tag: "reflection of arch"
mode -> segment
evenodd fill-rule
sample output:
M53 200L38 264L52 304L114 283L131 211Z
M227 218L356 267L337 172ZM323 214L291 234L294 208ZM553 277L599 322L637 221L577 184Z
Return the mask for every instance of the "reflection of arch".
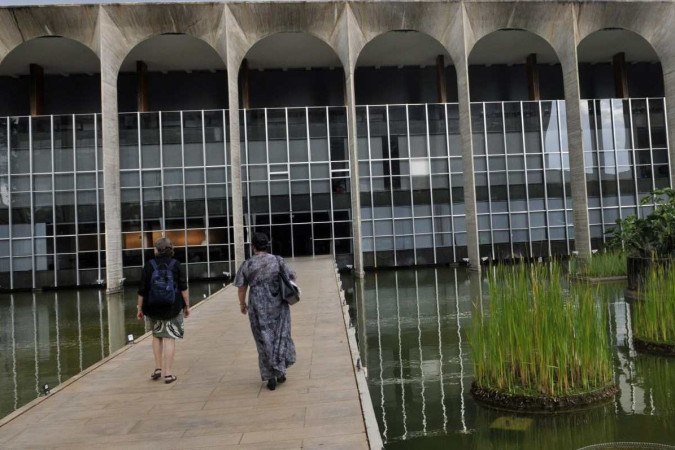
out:
M225 65L219 53L207 42L192 35L180 33L154 35L141 41L129 51L120 65L118 77L119 95L119 110L124 111L143 110L200 109L221 109L227 106L227 85L225 73ZM142 108L138 106L134 95L140 89L146 98Z
M31 111L30 104L31 64L34 68L33 73L35 82L42 86L37 93L42 99L37 101L40 105L39 114L76 113L88 113L100 111L100 62L96 53L80 41L60 36L50 35L28 40L15 47L0 63L0 89L6 94L6 100L2 105L1 115L26 115Z
M588 34L579 43L577 49L577 57L579 64L579 71L581 98L632 97L663 97L663 76L659 56L653 46L642 35L623 28L603 28Z
M448 51L437 39L426 33L415 30L391 30L375 36L364 44L357 56L355 64L356 75L355 82L357 104L416 103L425 103L457 101L457 89L456 76L452 59ZM398 94L398 98L391 98L392 93Z
M483 35L472 47L468 56L470 79L470 85L479 85L481 89L471 89L471 98L475 101L499 101L520 100L559 99L564 97L562 74L558 56L552 45L542 36L524 29L510 29L503 28ZM544 81L540 91L539 79ZM539 71L543 71L543 76L539 77Z
M268 35L254 43L243 56L240 73L242 104L243 108L294 106L336 106L344 104L344 72L340 58L331 44L315 34L303 32L279 32Z

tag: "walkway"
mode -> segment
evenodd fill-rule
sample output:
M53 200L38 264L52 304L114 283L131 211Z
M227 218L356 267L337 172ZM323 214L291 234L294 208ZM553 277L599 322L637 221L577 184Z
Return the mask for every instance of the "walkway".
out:
M297 348L297 363L289 369L287 382L273 391L267 390L259 378L257 355L247 319L239 313L235 287L229 286L198 305L186 322L186 339L178 344L174 372L179 380L171 385L148 380L152 365L151 339L145 339L120 351L89 372L53 393L0 428L0 448L46 447L51 448L194 448L209 447L241 449L297 449L301 448L368 449L368 444L343 316L333 262L330 257L293 259L303 291L303 300L292 308L293 335Z

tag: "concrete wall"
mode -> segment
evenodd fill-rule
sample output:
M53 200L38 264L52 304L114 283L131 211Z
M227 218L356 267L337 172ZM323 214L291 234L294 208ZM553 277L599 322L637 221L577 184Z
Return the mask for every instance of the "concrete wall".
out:
M557 79L567 103L567 131L570 150L577 251L584 257L591 255L579 104L581 93L600 91L593 83L582 84L576 52L579 42L592 33L603 28L623 28L641 35L652 45L661 60L665 94L671 106L675 101L675 3L638 1L596 2L507 1L421 2L340 2L316 1L283 3L152 4L0 8L0 60L24 41L44 35L60 35L76 40L94 51L101 61L101 109L103 116L104 176L106 213L107 279L109 289L118 289L121 282L121 251L119 227L119 154L117 128L119 66L132 48L149 37L163 33L185 33L203 40L222 57L227 69L228 108L239 108L238 75L241 62L250 48L262 39L278 32L306 32L322 40L334 50L344 68L344 98L349 109L350 153L352 164L352 184L358 190L353 194L355 264L357 271L361 270L359 193L354 107L365 94L357 94L356 62L361 51L373 39L391 30L415 30L425 33L445 47L456 73L456 97L459 104L465 173L473 173L473 166L469 101L489 98L476 98L476 88L469 90L469 80L482 71L468 67L468 55L481 38L499 29L514 28L527 30L546 40L557 54L560 65L559 76L551 72L545 79ZM241 221L241 205L238 114L231 114L234 229L237 263L243 260L243 225ZM465 186L469 256L474 266L478 261L474 180L465 176ZM523 96L523 91L510 88L522 84L512 81L498 86L493 93L515 99ZM668 114L670 140L675 143L675 108L670 107ZM547 82L542 84L546 96L560 98L560 90L547 87ZM505 69L505 78L517 80L523 76ZM404 77L393 83L404 90L409 80ZM675 178L675 166L671 165L671 179ZM327 102L340 97L330 94ZM432 91L426 88L424 97Z

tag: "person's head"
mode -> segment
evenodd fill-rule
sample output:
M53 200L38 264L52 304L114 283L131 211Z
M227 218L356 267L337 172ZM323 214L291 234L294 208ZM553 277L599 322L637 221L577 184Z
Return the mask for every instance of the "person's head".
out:
M163 237L156 240L154 246L155 244L155 255L158 257L174 257L174 249L171 240L165 237Z
M267 251L269 243L268 237L265 233L257 232L252 235L251 243L255 251Z

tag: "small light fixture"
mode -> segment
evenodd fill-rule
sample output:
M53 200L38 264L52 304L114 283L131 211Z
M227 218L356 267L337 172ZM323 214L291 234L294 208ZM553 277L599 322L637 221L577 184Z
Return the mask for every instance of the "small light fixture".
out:
M46 382L43 387L43 391L44 395L49 395L50 393L50 387Z
M130 345L135 343L134 340L134 336L133 334L129 334L127 337L127 344L129 344Z

